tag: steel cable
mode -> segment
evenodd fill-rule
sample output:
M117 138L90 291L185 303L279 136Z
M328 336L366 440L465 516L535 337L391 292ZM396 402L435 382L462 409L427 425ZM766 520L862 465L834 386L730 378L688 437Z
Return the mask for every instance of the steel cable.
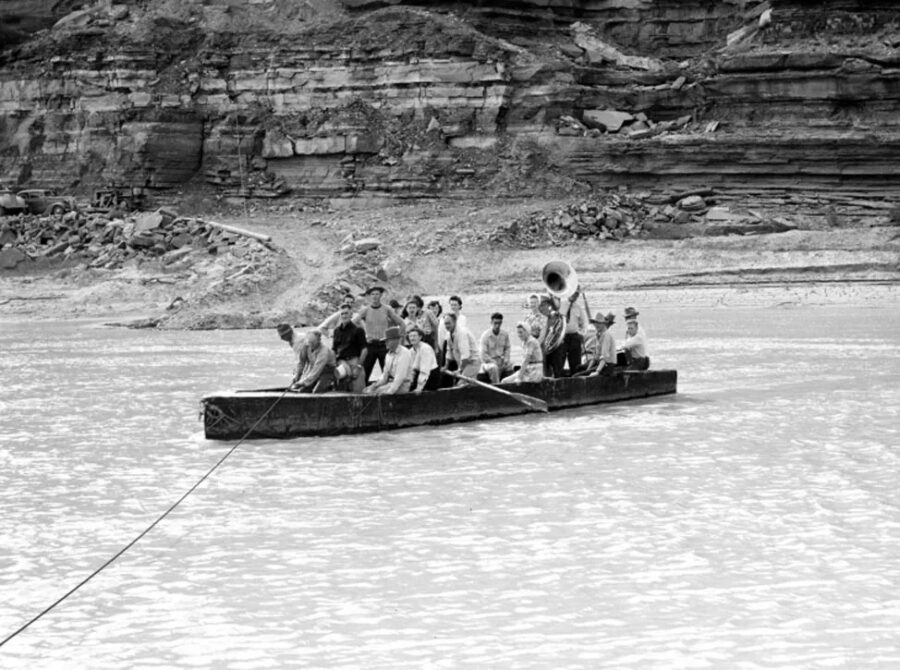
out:
M120 557L146 535L173 511L211 475L249 436L256 428L271 412L290 390L288 386L272 404L233 446L174 503L139 534L124 546L110 558L72 588L43 610L6 637L0 643L0 648L24 631L72 595Z

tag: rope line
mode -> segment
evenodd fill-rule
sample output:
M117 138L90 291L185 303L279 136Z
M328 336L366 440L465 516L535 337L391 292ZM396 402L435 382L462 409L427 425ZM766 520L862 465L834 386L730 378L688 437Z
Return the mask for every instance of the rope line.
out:
M0 643L0 648L24 631L72 595L120 557L153 529L173 511L211 475L249 436L256 428L271 412L290 390L288 386L272 404L233 446L174 503L141 532L105 562L47 607L5 638Z

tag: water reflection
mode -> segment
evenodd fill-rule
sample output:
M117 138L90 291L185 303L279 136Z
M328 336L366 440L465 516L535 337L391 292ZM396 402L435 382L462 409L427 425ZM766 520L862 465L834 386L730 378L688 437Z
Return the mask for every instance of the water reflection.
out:
M900 499L896 485L900 444L900 339L896 314L867 319L865 339L851 340L840 332L853 317L843 309L808 308L771 333L760 311L699 310L690 323L664 312L654 325L653 357L681 370L679 396L504 420L349 437L249 443L147 538L73 598L0 651L3 668L223 667L584 667L588 668L767 667L896 667L900 660ZM106 559L189 487L230 445L203 441L196 415L198 396L216 388L277 386L289 365L289 353L268 333L138 333L69 326L11 325L0 332L3 388L0 392L0 631L10 631Z

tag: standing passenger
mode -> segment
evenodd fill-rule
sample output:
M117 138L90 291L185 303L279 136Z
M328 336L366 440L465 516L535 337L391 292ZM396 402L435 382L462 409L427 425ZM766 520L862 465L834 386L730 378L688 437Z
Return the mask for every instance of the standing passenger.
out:
M366 342L365 331L352 322L352 312L349 304L343 304L339 310L340 322L334 329L332 346L337 362L336 366L337 390L361 393L365 386L364 372L360 362L366 356Z
M581 294L579 289L569 296L565 316L566 324L563 345L570 375L574 374L581 368L584 345L584 336L587 326L587 317L579 300Z
M363 363L365 382L367 382L377 359L383 370L385 363L385 358L387 351L385 333L391 323L398 326L402 336L405 330L405 324L392 308L382 304L381 300L384 290L381 286L373 286L368 289L365 294L370 300L370 304L362 308L353 319L354 323L364 326L367 340L366 353Z
M546 323L541 333L540 342L544 359L544 374L548 377L561 377L565 363L565 351L562 345L565 332L565 318L557 310L552 297L548 296L543 296L540 301L539 308L542 315L546 317Z

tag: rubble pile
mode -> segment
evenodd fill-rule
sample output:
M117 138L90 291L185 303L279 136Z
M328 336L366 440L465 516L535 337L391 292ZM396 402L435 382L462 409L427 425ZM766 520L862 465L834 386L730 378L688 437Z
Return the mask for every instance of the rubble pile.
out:
M694 224L688 234L711 236L735 234L745 235L792 231L796 226L780 218L765 219L755 212L738 212L717 204L714 190L704 190L696 192L678 194L660 199L645 193L614 192L564 206L549 213L533 212L498 227L487 234L487 241L508 246L532 248L563 245L585 238L620 241L636 237L647 237L657 228Z
M701 125L691 123L694 118L690 115L683 115L675 119L655 122L642 112L634 114L617 110L584 110L583 121L569 115L560 116L557 120L556 131L558 135L582 137L599 137L606 134L617 134L629 139L643 139L674 131L688 132L696 130L705 133L714 133L720 124L714 120Z
M23 216L6 219L0 229L0 268L13 269L26 260L76 261L94 269L117 270L130 260L156 260L163 268L182 269L203 259L228 254L241 261L240 269L223 279L227 281L250 275L263 276L275 253L262 236L253 237L251 233L242 234L228 227L194 218L181 217L167 210L161 209L155 212L143 213L123 218L111 218L107 215L70 212L61 217Z

